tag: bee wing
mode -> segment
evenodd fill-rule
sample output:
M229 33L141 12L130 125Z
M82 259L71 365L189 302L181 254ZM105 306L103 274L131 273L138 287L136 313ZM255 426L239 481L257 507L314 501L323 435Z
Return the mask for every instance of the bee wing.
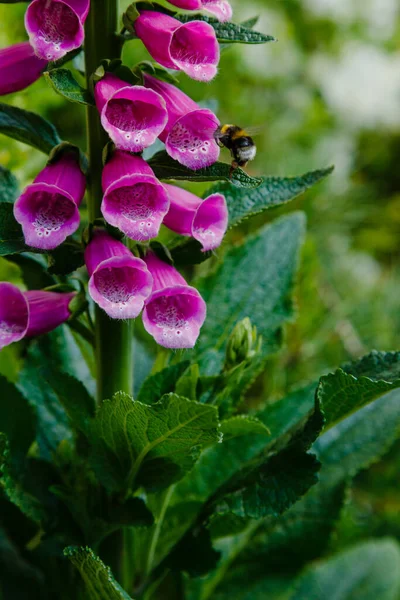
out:
M253 126L244 128L246 134L250 136L252 136L260 134L265 131L265 126L261 125L256 125L258 126Z

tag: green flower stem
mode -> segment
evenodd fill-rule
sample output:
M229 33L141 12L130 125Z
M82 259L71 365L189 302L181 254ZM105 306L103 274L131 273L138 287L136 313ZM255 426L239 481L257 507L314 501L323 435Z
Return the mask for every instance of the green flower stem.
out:
M119 321L110 319L102 310L96 307L95 332L96 365L97 375L97 397L99 402L107 398L111 398L114 393L121 390L131 394L133 387L132 325L130 321ZM85 55L87 82L90 86L90 77L104 58L114 59L119 58L121 49L120 42L116 34L118 27L118 0L96 0L92 5L85 25ZM102 167L102 151L109 138L101 126L98 110L92 106L87 107L87 135L89 162L88 193L88 208L90 221L102 216L100 209L102 197L101 177Z

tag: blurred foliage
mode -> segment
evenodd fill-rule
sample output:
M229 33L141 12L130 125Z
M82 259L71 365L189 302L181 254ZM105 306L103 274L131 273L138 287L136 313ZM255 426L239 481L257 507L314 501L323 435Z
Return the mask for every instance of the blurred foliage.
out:
M275 36L280 42L263 46L237 46L223 50L218 78L206 86L180 76L182 89L199 102L216 110L221 122L237 123L244 127L263 126L262 133L256 137L258 154L247 170L252 175L297 175L332 164L336 166L333 176L286 207L275 209L246 221L227 236L220 254L250 231L254 231L279 214L303 208L308 217L308 239L304 250L297 291L298 316L286 330L286 349L268 362L265 374L252 386L248 401L255 406L282 396L301 381L309 382L332 367L357 357L372 348L387 350L400 348L400 313L398 306L400 279L399 245L400 223L400 173L398 163L400 152L400 10L397 0L254 0L245 3L236 0L232 2L237 23L259 14L258 30ZM332 543L334 547L346 546L364 537L392 535L400 540L400 494L396 479L400 448L398 443L383 460L359 476L342 514L341 525ZM43 78L27 89L4 99L8 103L37 112L55 124L63 138L84 147L84 106L69 103L51 91ZM0 138L0 164L12 170L23 188L46 162L42 153L6 138ZM0 5L0 47L26 39L23 23L24 4ZM148 56L139 43L132 40L124 49L124 62L131 66ZM13 347L2 352L0 372L11 374L18 369L18 351ZM0 263L1 279L18 280L18 268L3 259ZM209 184L191 184L191 189L201 194ZM222 160L230 161L227 152Z

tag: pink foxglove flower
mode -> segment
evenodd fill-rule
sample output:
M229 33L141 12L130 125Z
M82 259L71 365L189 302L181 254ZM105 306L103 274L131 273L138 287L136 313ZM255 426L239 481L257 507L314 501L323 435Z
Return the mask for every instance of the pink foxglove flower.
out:
M0 285L0 349L25 337L37 336L51 331L69 319L71 315L69 307L71 301L77 293L62 293L46 291L32 291L22 292L14 285L3 281Z
M141 86L133 86L120 79L111 73L107 73L95 86L95 97L96 105L101 115L101 123L107 132L117 148L133 152L140 152L152 144L163 130L168 119L164 99L154 91Z
M153 277L153 291L146 301L143 313L143 321L145 329L152 335L158 344L168 348L192 348L195 344L206 315L206 304L196 289L188 285L183 277L178 273L174 267L162 261L153 253L148 253L145 259L148 268Z
M85 260L90 278L88 288L91 298L112 318L127 319L136 317L141 312L144 302L151 292L152 278L145 264L141 259L134 257L129 249L121 242L116 240L105 231L96 230L85 251Z
M212 194L204 200L191 193L181 188L172 185L164 184L169 194L170 202L170 208L163 222L168 228L182 235L191 236L201 243L204 251L216 249L221 243L227 228L228 220L228 212L226 202L224 196L220 194Z
M47 60L40 59L35 55L34 51L29 42L22 42L0 50L0 95L3 95L16 92L26 88L37 80L47 65Z
M213 136L219 125L218 119L210 110L201 108L185 94L173 85L159 80L145 73L144 78L145 86L159 93L165 100L168 113L168 123L159 138L165 143L166 150L170 156L190 169L197 170L211 165L218 160L220 149Z
M186 10L205 10L213 14L218 20L222 22L230 20L232 16L232 8L227 0L169 0L170 3L179 8Z
M70 235L75 232L79 225L80 217L78 208L84 196L86 181L80 167L78 157L72 153L65 152L53 163L48 165L38 174L33 183L29 185L15 203L14 208L14 215L17 221L21 224L27 245L44 250L53 249L59 245Z
M112 225L118 228L130 238L139 241L144 241L157 236L163 219L169 208L169 202L168 195L163 186L156 178L152 170L141 157L133 156L126 152L117 150L106 164L102 174L102 181L104 194L101 208L104 218Z
M33 0L29 5L25 14L25 26L32 46L38 57L50 61L55 61L61 58L70 51L80 47L84 39L84 25L89 9L90 0Z
M134 25L137 36L141 39L151 56L160 64L167 68L184 71L187 75L196 80L203 81L210 81L216 74L220 56L219 45L213 27L208 23L201 21L193 21L182 23L176 19L163 13L146 10L140 13L139 17L135 20Z
M86 182L85 177L80 168L78 156L71 152L63 152L55 162L46 166L38 175L32 184L28 186L14 204L14 215L17 221L21 224L27 245L38 249L47 250L53 249L59 245L70 235L76 231L79 225L80 217L78 208L84 196Z

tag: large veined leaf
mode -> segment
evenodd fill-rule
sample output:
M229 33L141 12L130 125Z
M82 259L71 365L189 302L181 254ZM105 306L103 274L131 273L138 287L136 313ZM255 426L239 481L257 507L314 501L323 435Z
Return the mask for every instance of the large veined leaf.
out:
M45 77L54 90L59 94L70 101L86 105L95 103L89 92L78 83L69 69L63 68L59 68L57 69L53 69L44 73Z
M239 189L226 182L217 183L205 192L205 196L216 193L222 193L226 199L229 213L229 226L232 227L237 225L246 218L270 208L286 203L303 193L308 189L332 173L333 167L310 172L298 177L263 177L260 185L256 188L249 190L245 190Z
M248 316L258 332L263 338L263 352L264 356L276 350L279 346L283 324L292 317L293 307L291 298L298 259L299 250L302 244L305 226L303 214L296 213L280 219L263 229L241 246L231 249L224 258L224 262L216 272L198 283L199 290L207 303L207 316L201 335L194 351L195 357L208 366L208 373L216 373L222 364L227 337L237 322Z
M11 203L15 201L19 194L19 187L18 182L14 175L7 169L0 165L0 203Z
M360 471L368 467L385 453L397 437L400 429L400 389L393 389L336 423L320 436L312 448L321 464L320 481L298 502L283 515L277 519L266 519L260 530L258 539L243 559L250 564L256 563L265 570L265 565L270 565L271 572L279 566L290 564L293 569L319 556L326 547L342 506L347 482ZM361 393L365 383L362 376L359 384ZM335 375L339 383L341 378L340 372ZM379 376L375 369L374 376ZM383 370L387 369L387 363Z
M373 351L359 361L346 365L335 373L322 377L317 390L318 397L322 403L328 426L352 412L381 396L388 391L400 387L400 353L394 352L388 353Z
M80 386L79 382L83 383L91 392L92 386L91 377L83 356L72 335L66 326L61 326L52 332L37 339L31 344L18 379L17 386L23 395L36 410L38 422L37 431L37 439L41 452L41 456L51 460L52 455L62 440L72 440L73 436L70 420L57 392L46 380L44 365L48 376L57 381L57 374L61 372L60 381L64 374L68 374L79 380L70 390L77 396L68 398L69 404L67 408L73 418L80 414L83 421L85 417L84 409L90 404L90 399Z
M290 596L290 600L347 600L354 600L358 598L364 600L397 600L400 593L400 548L395 539L379 539L364 542L316 564L306 571L299 581L294 584L296 588L295 592Z
M141 386L137 399L140 402L147 404L152 404L158 401L165 394L175 391L176 384L180 377L191 363L188 361L183 361L173 365L169 366L154 374L148 376Z
M7 202L5 203L0 203L0 256L9 255L29 250L29 249L25 244L21 226L16 221L13 214L13 204Z
M90 436L92 449L91 456L93 466L100 480L111 490L122 490L141 485L148 488L165 487L183 476L193 465L202 447L219 440L217 408L188 400L173 394L167 394L156 404L148 405L135 401L128 395L121 392L115 395L112 400L102 402L92 426Z
M64 554L78 570L83 580L85 592L81 597L89 600L132 600L130 596L124 591L114 578L110 570L90 548L86 547L68 547L64 550Z
M47 154L51 151L53 147L59 144L61 140L54 126L39 115L35 113L2 103L0 103L0 132L12 138L29 145Z
M159 520L157 529L158 543L151 561L156 566L190 527L207 501L217 494L218 490L265 452L282 438L288 443L298 432L298 428L302 429L314 406L314 387L310 386L289 396L287 400L288 407L280 412L282 419L277 412L270 420L263 412L258 413L259 420L271 430L269 435L257 425L258 434L248 423L237 424L236 417L223 422L222 428L225 434L221 444L214 445L203 452L190 472L170 490L162 507L155 507L155 512L162 510L162 516ZM145 545L151 545L152 536L155 532L154 528L146 534L148 539L139 541L143 544L143 554L149 553L149 548ZM235 437L230 435L234 429ZM242 435L238 435L241 429Z
M239 168L235 169L231 175L231 165L220 162L215 162L212 166L194 171L182 165L173 159L164 151L160 151L149 160L149 164L158 178L165 180L173 180L208 181L213 181L224 180L229 181L235 186L242 188L254 188L260 185L263 180L260 178L252 177Z

